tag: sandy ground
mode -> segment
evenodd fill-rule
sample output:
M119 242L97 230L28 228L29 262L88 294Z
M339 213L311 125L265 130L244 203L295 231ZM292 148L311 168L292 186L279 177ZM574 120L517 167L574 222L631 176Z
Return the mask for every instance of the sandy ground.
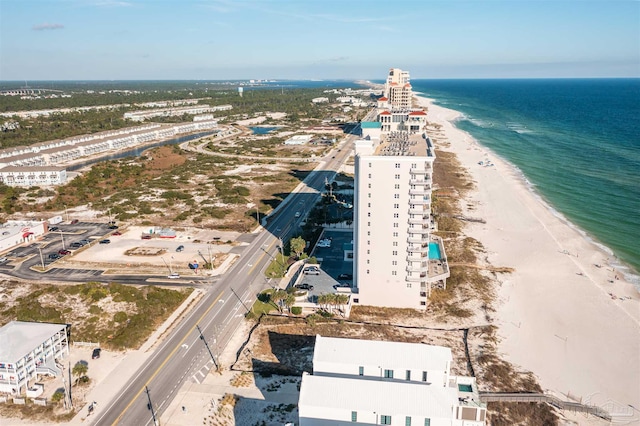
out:
M174 271L186 276L196 276L195 271L188 268L188 263L195 261L202 265L205 259L209 260L210 255L216 265L228 257L229 253L232 249L247 244L234 242L241 234L234 232L229 232L193 229L178 231L175 239L161 239L141 240L141 233L149 231L149 227L132 226L122 230L122 235L109 237L111 244L94 244L90 247L79 252L68 259L58 261L57 267L68 267L77 266L92 267L100 265L110 267L110 271L114 273L121 273L125 270L132 270L147 267L160 268L161 273L168 272L170 267ZM135 248L151 250L164 250L162 254L151 256L139 255L127 255L126 252ZM184 250L180 252L175 251L180 245L184 245ZM200 271L200 274L205 273L209 275L210 271ZM104 264L103 259L108 259L108 264ZM220 273L214 269L213 274Z
M525 183L516 169L479 144L470 135L455 128L452 123L459 114L421 99L421 103L429 109L428 121L442 125L442 132L435 138L448 141L437 148L455 153L464 167L468 169L476 186L467 201L465 215L484 218L487 222L470 224L464 232L484 244L491 264L515 268L515 272L505 277L500 287L497 320L501 342L499 347L507 360L535 373L543 388L603 407L613 413L638 419L640 412L628 406L640 408L640 304L638 291L609 265L610 254L601 249L550 209ZM486 167L477 163L488 160L495 165Z

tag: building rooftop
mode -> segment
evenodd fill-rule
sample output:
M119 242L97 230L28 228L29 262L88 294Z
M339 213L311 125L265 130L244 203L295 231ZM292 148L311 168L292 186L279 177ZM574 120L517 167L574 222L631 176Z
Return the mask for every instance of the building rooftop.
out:
M409 416L428 418L452 418L452 407L459 405L457 391L455 388L433 386L417 382L395 381L364 380L357 378L350 378L326 376L316 376L303 373L298 406L305 407L322 407L354 411L376 412L381 415L392 415L398 413Z
M366 340L342 338L334 338L317 335L314 352L313 365L316 366L320 363L329 363L359 365L380 365L387 369L397 368L423 370L436 370L447 371L452 358L451 348L414 343Z
M13 321L0 328L0 362L7 362L12 363L18 361L43 342L57 332L66 328L67 324L61 324L30 322Z
M406 156L429 157L435 157L433 145L429 137L425 134L418 133L414 134L408 134L404 132L391 133L383 137L382 141L375 149L374 155L381 156Z

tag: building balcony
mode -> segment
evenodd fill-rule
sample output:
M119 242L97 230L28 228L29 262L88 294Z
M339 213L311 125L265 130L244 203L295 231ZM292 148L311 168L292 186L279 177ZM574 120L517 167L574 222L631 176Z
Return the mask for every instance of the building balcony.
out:
M431 182L429 179L419 178L415 178L411 177L409 181L409 184L414 185L429 185L429 187Z
M426 277L426 274L422 273L418 276L419 275L409 275L406 277L406 281L413 282L421 282L425 281Z
M421 244L411 244L407 249L408 252L418 253L424 256L425 256L425 253L428 254L429 248L427 243L426 240L425 241L420 243Z
M411 237L411 234L417 234L426 235L430 233L430 229L428 227L422 226L424 227L412 227L408 228L407 232Z
M423 204L418 204L420 205L411 205L410 209L409 210L409 214L416 215L425 215L429 216L430 212L429 210L424 208Z
M409 235L406 242L410 243L419 244L428 243L429 239L429 238L428 234L424 234L420 235Z
M423 196L426 195L430 195L431 193L430 187L425 187L423 188L419 188L409 189L409 194L412 195L419 195Z
M408 222L409 224L422 225L426 223L429 223L429 217L427 214L426 216L422 216L410 218L409 217Z
M420 264L416 266L407 265L406 270L408 272L418 272L422 274L426 277L428 273L428 264L424 263L426 264Z
M410 169L410 174L413 175L426 175L431 174L432 170L431 167L425 167L423 168L414 168Z

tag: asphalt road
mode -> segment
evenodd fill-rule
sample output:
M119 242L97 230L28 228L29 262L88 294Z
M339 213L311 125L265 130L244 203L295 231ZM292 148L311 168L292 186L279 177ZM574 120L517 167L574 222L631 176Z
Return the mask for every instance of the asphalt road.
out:
M266 228L243 252L240 258L222 278L219 282L211 286L200 302L155 351L146 364L130 379L125 383L118 397L110 403L94 421L94 425L153 425L152 412L148 406L149 400L145 390L147 386L156 419L166 409L182 384L197 373L215 365L196 328L200 328L214 358L225 348L259 291L270 286L264 273L271 260L277 253L280 240L286 240L293 235L308 212L318 199L324 187L325 179L332 181L338 167L350 156L353 136L339 146L340 151L334 150L326 158L326 163L310 173L301 189L291 194L269 218ZM300 212L300 216L296 218L296 212Z

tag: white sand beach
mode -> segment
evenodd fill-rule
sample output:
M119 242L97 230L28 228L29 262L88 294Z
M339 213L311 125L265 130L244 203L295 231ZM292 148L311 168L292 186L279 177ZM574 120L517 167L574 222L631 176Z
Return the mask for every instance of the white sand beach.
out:
M450 146L435 144L438 149L454 152L464 167L469 171L475 187L464 205L465 215L485 219L486 223L470 223L465 229L466 234L480 241L486 249L488 261L494 265L515 268L515 272L501 276L495 315L501 341L499 347L506 360L534 373L545 390L570 396L585 403L601 406L624 417L640 419L640 300L636 288L609 264L611 256L560 217L530 189L516 168L477 143L470 135L454 127L452 123L460 113L434 105L428 99L418 98L422 106L428 108L428 121L440 124Z

